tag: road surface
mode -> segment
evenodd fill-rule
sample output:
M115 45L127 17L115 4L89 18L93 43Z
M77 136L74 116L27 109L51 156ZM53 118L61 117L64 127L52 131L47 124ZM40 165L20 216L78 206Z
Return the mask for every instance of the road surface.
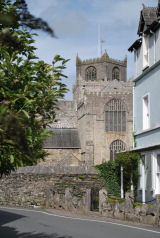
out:
M148 226L125 225L118 222L110 222L98 220L92 220L88 218L79 218L67 217L59 215L56 215L43 211L24 209L20 209L0 207L0 238L160 238L160 228L155 228Z

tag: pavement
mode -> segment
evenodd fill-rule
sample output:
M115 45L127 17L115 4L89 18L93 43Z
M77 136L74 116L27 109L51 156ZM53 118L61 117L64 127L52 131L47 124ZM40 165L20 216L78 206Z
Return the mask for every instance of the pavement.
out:
M0 238L117 238L115 237L122 238L156 238L160 237L160 228L153 227L147 226L143 226L135 224L131 224L111 219L107 219L94 212L90 212L89 215L79 214L75 214L67 211L61 210L56 210L50 209L46 210L32 209L24 209L4 207L0 207Z

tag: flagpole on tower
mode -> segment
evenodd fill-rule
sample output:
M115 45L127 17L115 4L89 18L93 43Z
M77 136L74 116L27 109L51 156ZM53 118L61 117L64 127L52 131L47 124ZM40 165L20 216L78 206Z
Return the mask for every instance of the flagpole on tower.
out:
M101 28L99 23L98 28L98 57L101 57L101 50L102 52L101 45Z
M98 57L101 57L102 55L102 43L104 43L104 40L101 39L101 27L99 23L98 28Z

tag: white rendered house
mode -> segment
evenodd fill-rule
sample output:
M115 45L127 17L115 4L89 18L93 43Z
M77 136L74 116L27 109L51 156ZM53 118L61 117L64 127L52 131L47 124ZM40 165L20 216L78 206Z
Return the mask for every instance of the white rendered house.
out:
M135 66L134 91L134 125L135 143L134 150L140 152L142 156L142 162L139 167L139 181L137 195L137 200L139 201L151 203L155 201L156 195L160 194L160 0L158 2L158 7L147 7L143 6L143 8L140 14L140 19L138 29L138 33L139 39L135 41L129 49L129 51L134 52Z

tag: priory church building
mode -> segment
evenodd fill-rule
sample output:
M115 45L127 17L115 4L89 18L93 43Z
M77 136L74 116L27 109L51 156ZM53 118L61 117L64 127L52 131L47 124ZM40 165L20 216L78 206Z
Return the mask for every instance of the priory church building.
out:
M82 168L80 167L90 168L97 164L114 159L116 153L131 148L133 144L133 119L132 110L133 104L132 100L133 94L133 82L131 79L127 81L126 75L127 67L127 60L126 56L122 61L110 58L106 52L101 57L87 60L81 60L77 55L76 62L76 81L74 86L73 84L73 101L60 101L58 107L57 116L58 122L52 124L53 135L46 141L44 148L47 149L50 154L44 163L49 164L58 168L63 167Z

